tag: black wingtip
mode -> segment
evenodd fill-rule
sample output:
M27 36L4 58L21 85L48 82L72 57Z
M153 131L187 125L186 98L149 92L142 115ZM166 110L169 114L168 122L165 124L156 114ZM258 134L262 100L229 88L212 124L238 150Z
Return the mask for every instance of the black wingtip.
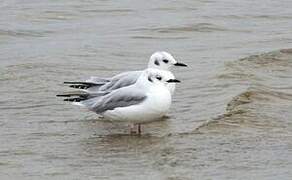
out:
M84 98L66 98L68 99L64 99L64 101L71 102L79 102L85 100Z
M88 86L80 85L71 85L68 87L78 89L88 89L89 87Z
M85 82L77 82L65 81L64 84L81 84Z
M94 86L100 86L105 84L104 82L100 83L86 82L73 82L65 81L64 84L69 84L69 87L73 88L82 89L87 89Z
M70 97L70 95L61 94L57 94L59 95L56 95L56 97Z

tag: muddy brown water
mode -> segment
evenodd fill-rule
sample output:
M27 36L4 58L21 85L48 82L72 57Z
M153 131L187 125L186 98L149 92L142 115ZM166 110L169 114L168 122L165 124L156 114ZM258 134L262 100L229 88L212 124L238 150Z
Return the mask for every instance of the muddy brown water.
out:
M235 1L231 0L215 1L206 0L194 1L148 1L143 3L136 1L96 1L90 0L38 1L2 0L0 4L0 160L0 179L203 179L292 179L292 173L292 52L292 3L286 0L272 1ZM111 76L122 71L142 69L146 66L149 57L155 50L166 50L173 54L175 58L188 64L188 68L174 69L176 77L183 81L177 87L168 119L144 125L142 136L128 135L127 125L115 124L99 121L95 114L63 102L55 97L57 93L68 90L62 85L63 81L81 79L92 75Z

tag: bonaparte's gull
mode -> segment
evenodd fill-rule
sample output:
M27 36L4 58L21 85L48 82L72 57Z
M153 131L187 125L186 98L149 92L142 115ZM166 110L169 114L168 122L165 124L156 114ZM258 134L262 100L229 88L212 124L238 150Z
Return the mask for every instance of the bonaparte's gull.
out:
M129 71L127 72L121 73L111 78L92 77L84 82L63 82L66 84L70 84L70 87L82 89L85 89L86 92L106 91L111 91L116 89L134 84L143 71ZM186 64L177 62L172 55L164 51L160 51L152 54L151 56L148 64L148 68L163 70L165 71L164 76L169 79L174 79L174 76L172 72L170 72L171 67L176 66L187 66ZM170 90L171 94L173 94L175 89L175 84L173 83L167 85L168 89Z
M104 94L99 94L95 96L93 93L85 95L83 94L75 94L76 97L68 96L69 98L63 100L73 102L73 104L85 107L94 112L101 115L106 119L110 120L114 122L126 122L138 125L138 132L141 133L141 128L140 124L143 123L156 120L160 118L165 115L168 111L170 107L172 98L170 92L167 87L168 84L173 84L181 81L174 79L169 79L167 74L163 71L155 69L148 69L142 72L142 73L134 84L114 90L110 92L104 92ZM65 95L61 95L59 96L68 97Z

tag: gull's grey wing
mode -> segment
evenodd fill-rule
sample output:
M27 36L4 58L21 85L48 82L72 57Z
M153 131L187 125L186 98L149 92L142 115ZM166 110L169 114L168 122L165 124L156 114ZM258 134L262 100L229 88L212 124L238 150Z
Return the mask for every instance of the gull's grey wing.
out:
M98 83L96 84L101 83L105 83L110 81L110 78L102 78L95 76L91 76L90 78L85 81L85 82Z
M123 88L113 91L105 96L93 98L80 102L83 105L87 107L91 110L99 114L104 112L108 110L112 110L119 107L125 107L142 103L147 97L145 93L142 90L138 89L133 89L131 86L130 88L126 87L127 88Z
M142 71L129 71L131 72L127 72L119 74L113 77L110 81L106 83L98 89L101 91L113 91L113 90L128 86L134 84L137 80L140 75L141 75Z
M114 90L117 89L131 85L135 83L140 75L141 75L142 71L131 71L127 72L121 73L111 78L104 78L96 77L94 76L89 79L85 81L71 82L64 82L65 84L69 84L69 87L80 89L85 89L86 92L91 92L102 91L109 92Z

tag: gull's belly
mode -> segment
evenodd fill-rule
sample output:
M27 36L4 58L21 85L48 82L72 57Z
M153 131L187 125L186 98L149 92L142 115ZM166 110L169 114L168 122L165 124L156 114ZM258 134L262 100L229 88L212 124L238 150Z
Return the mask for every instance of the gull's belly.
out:
M142 103L137 105L133 105L128 107L124 107L116 108L113 110L109 110L107 111L103 114L105 118L115 121L122 121L134 123L142 123L156 120L165 115L168 111L170 107L171 103L171 97L170 92L166 89L165 88L161 90L162 91L149 93L146 100Z

